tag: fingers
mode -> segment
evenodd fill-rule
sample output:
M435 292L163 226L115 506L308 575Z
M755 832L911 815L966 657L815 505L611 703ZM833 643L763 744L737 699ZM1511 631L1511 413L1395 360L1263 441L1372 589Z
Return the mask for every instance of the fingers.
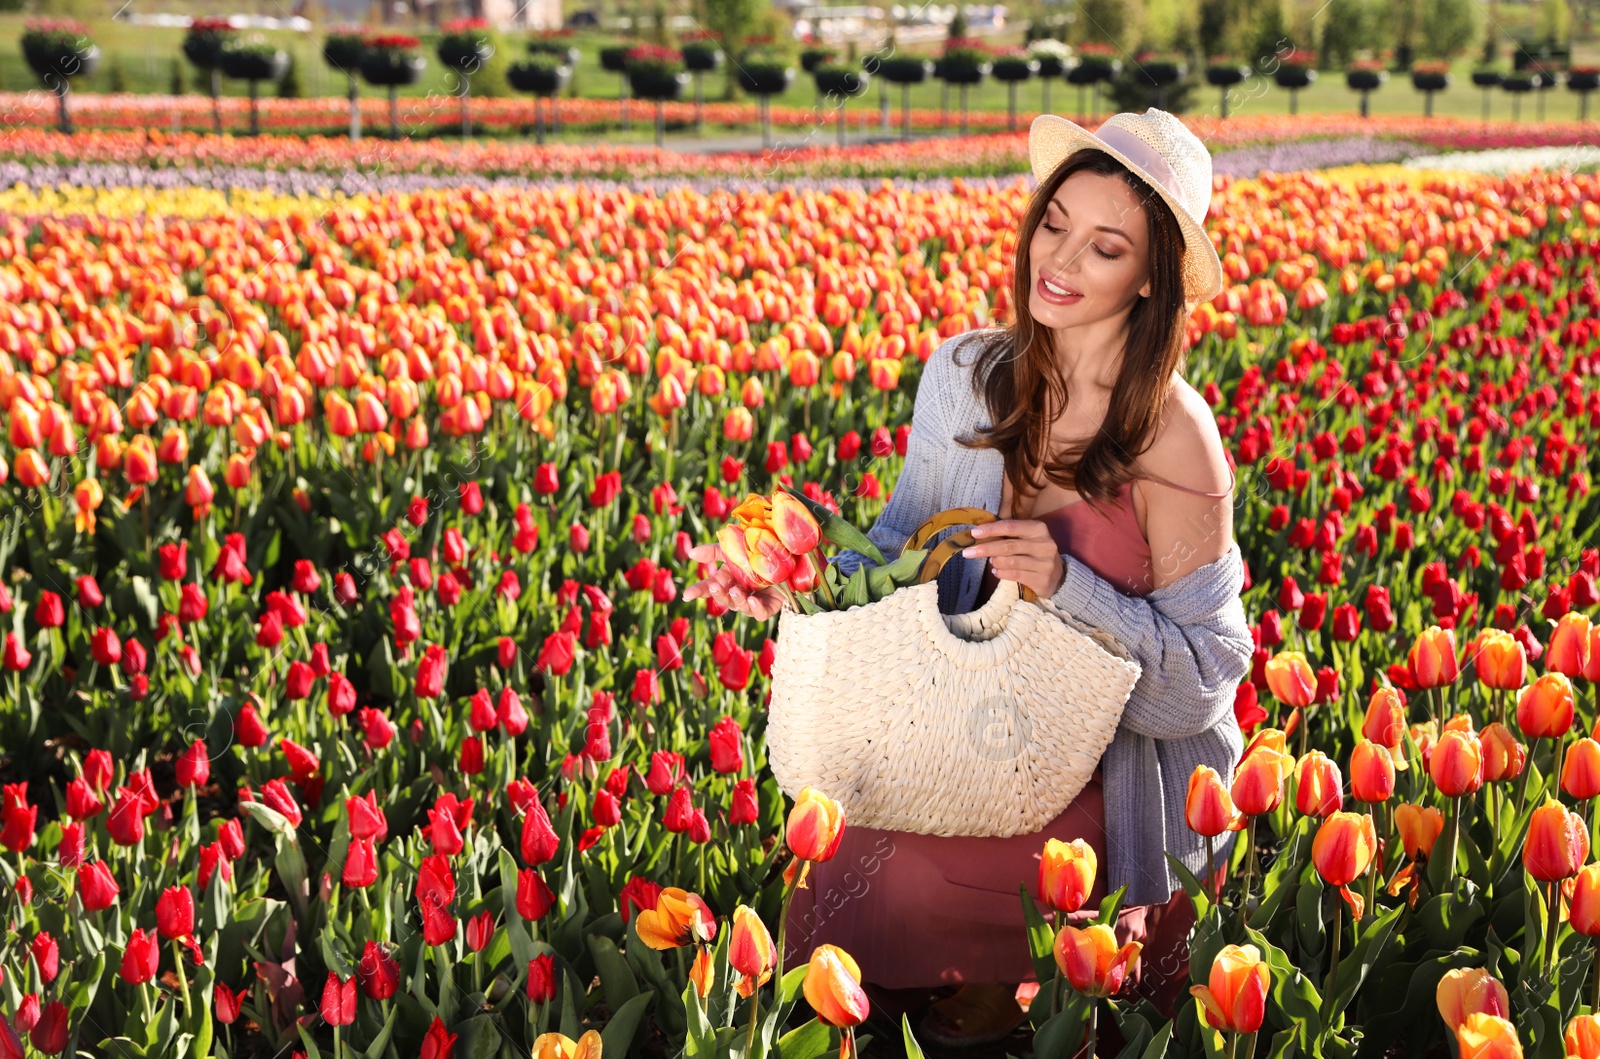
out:
M968 558L976 558L1023 555L1028 556L1044 556L1055 554L1057 546L1052 538L1043 539L1021 538L1008 538L991 540L972 545L962 550L961 554Z
M976 540L984 540L999 537L1036 538L1049 536L1048 527L1039 519L1008 519L974 526L971 531Z
M690 558L703 562L721 561L725 558L720 548L714 541L693 545L688 549L687 554Z

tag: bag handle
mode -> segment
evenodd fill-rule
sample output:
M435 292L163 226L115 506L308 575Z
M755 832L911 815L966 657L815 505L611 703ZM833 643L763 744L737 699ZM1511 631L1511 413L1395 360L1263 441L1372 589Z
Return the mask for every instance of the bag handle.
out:
M925 520L911 535L902 549L902 553L922 547L924 543L939 531L953 525L979 525L997 520L996 515L982 508L964 507L941 511ZM922 584L936 577L950 558L962 549L977 543L970 530L962 530L948 537L931 551L920 568L917 583ZM1037 594L1031 587L1019 585L1019 596L1029 602L1037 602Z

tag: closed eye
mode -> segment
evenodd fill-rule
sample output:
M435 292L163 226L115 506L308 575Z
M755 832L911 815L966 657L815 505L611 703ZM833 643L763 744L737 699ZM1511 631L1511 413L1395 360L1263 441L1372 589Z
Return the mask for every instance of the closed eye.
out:
M1096 252L1105 259L1110 260L1115 260L1120 258L1121 254L1108 254L1102 250L1095 244L1091 244ZM1061 234L1064 230L1050 225L1050 224L1041 222L1041 226L1046 231L1057 234Z

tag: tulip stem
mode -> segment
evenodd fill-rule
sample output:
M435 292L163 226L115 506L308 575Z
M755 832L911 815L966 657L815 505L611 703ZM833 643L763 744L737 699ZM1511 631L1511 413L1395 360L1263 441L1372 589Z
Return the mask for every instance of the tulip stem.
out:
M1561 790L1561 777L1564 760L1564 745L1565 741L1563 736L1555 736L1555 768L1553 774L1554 796L1558 802Z
M1205 839L1207 857L1205 873L1202 879L1202 890L1210 890L1209 882L1213 874L1217 874L1215 866L1214 843L1213 836L1206 834ZM1214 902L1220 902L1220 893L1221 889L1220 881L1213 896Z
M1098 1021L1098 1002L1091 997L1088 1024L1088 1048L1087 1059L1094 1059L1096 1053Z
M1251 887L1256 864L1256 855L1254 839L1255 816L1249 816L1245 831L1245 839L1247 847L1246 868L1241 892L1240 907L1240 921L1242 926L1248 927L1248 916Z
M1516 813L1519 818L1525 806L1528 780L1532 765L1530 753L1530 760L1526 762L1518 778L1518 789Z
M148 981L140 985L139 990L146 1026L155 1026L155 1018L151 1000L151 986ZM1597 948L1597 966L1600 966L1600 948Z
M786 930L788 913L793 894L805 866L804 862L797 859L795 872L792 880L786 884L781 903L780 917L775 966L775 995L780 1002L783 982Z
M342 1054L341 1025L335 1024L333 1028L334 1040L333 1051L334 1059L340 1059Z
M175 971L180 983L185 1012L186 1016L192 1016L192 1004L187 982L187 976L182 965L182 954L179 940L174 937L172 944L175 961Z
M1446 852L1447 860L1444 882L1444 889L1452 889L1455 872L1460 828L1461 795L1452 797L1449 818L1446 823L1449 833L1449 841Z
M1600 941L1594 945L1594 951L1593 996L1591 1007L1591 1014L1600 1014Z
M1329 1014L1328 1007L1336 990L1337 973L1339 968L1342 915L1342 898L1335 892L1333 900L1333 925L1330 933L1332 950L1328 975L1323 984L1322 996L1323 1006L1322 1016L1326 1023Z
M759 983L752 987L751 998L751 1014L747 1038L745 1055L749 1056L753 1054L754 1043L756 1034L759 1010L760 990ZM781 994L781 978L776 984L776 993ZM781 995L775 997L775 1002L781 1000Z
M1548 911L1548 928L1546 942L1546 966L1553 974L1555 971L1555 959L1558 947L1557 942L1560 926L1561 894L1561 881L1552 881L1550 885L1550 897Z

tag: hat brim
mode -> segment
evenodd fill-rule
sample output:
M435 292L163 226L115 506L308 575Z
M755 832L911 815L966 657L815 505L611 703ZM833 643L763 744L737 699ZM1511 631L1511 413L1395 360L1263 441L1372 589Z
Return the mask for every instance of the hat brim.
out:
M1215 297L1224 289L1224 278L1220 258L1210 237L1166 188L1148 178L1142 168L1117 149L1075 123L1057 115L1040 114L1031 123L1029 135L1029 157L1035 179L1040 184L1045 183L1065 158L1081 148L1092 147L1117 159L1167 203L1182 230L1186 248L1185 275L1185 302L1191 307Z

